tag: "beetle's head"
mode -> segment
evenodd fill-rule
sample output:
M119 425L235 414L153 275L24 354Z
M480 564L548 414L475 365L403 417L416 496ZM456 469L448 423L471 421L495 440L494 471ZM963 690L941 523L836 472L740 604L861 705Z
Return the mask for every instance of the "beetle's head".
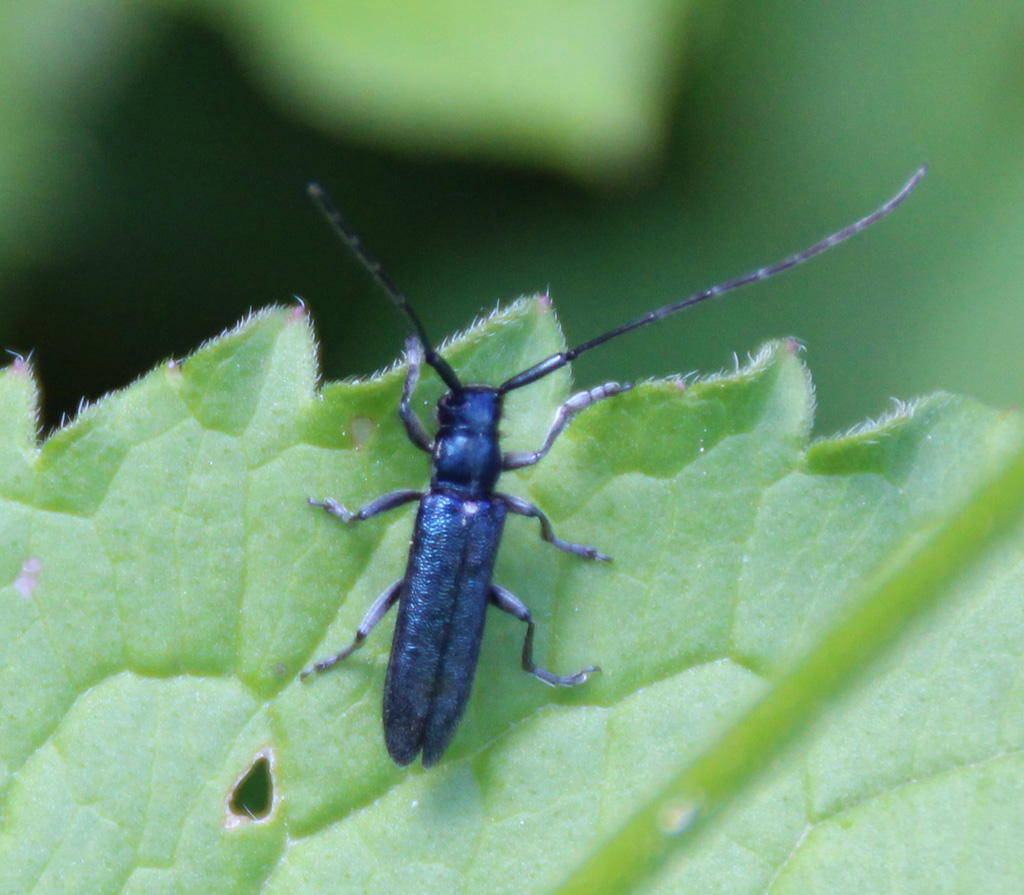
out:
M457 392L451 390L442 396L437 405L437 416L439 425L443 429L461 430L469 434L483 435L496 431L501 416L503 397L496 389L485 386L467 386Z

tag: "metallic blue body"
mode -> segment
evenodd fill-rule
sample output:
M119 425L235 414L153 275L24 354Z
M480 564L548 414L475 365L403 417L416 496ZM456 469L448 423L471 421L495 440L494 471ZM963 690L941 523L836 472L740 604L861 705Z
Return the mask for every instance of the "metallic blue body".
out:
M468 500L451 494L432 492L421 501L397 616L384 693L383 720L387 750L398 765L407 765L422 751L423 765L430 766L441 757L454 735L471 692L491 590L491 578L506 515L505 503L497 499Z
M331 499L309 501L347 523L362 521L412 501L420 501L404 577L383 591L364 617L350 646L303 673L302 677L331 668L358 648L395 602L399 604L383 697L383 726L388 753L399 766L406 766L420 754L425 768L436 763L451 743L470 697L477 666L488 605L493 605L526 624L521 666L548 686L576 686L600 669L590 665L573 675L559 676L537 666L531 659L535 625L529 609L508 591L491 581L507 513L538 519L542 538L557 548L593 560L609 560L596 548L570 543L555 536L546 515L526 501L494 490L501 471L534 464L546 451L572 411L621 390L617 384L608 384L569 400L568 410L561 410L543 448L535 453L502 453L498 434L503 398L500 389L477 385L462 386L443 395L437 405L438 430L432 440L409 405L420 368L417 345L410 345L410 366L398 411L413 444L432 455L432 474L428 492L402 489L385 494L353 512Z
M493 494L503 461L496 431L501 414L502 397L495 389L471 385L458 394L446 393L438 403L438 428L432 448L431 490L421 499L402 588L384 692L383 725L388 752L398 765L409 764L421 750L424 766L435 764L451 741L469 698L479 654L486 610L491 594L491 579L506 515L506 505Z

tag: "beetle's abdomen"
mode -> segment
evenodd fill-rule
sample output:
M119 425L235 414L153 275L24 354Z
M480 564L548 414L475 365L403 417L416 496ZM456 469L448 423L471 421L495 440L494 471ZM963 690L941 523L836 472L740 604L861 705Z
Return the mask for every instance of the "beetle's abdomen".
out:
M385 686L383 717L388 752L399 766L409 764L421 750L425 767L435 763L450 743L469 697L477 663L494 565L507 510L500 500L466 500L443 494L430 494L421 501L395 629Z

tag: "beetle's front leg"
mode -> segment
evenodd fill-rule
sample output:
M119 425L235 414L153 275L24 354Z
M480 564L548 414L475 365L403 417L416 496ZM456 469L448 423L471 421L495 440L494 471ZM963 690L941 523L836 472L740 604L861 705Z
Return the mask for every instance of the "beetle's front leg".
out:
M508 452L503 453L502 469L506 471L534 465L548 453L557 438L576 415L597 402L633 389L632 384L622 384L615 382L609 382L602 385L574 394L564 403L557 410L552 424L540 449L536 451Z
M361 646L369 634L379 621L384 617L400 596L404 578L394 583L381 594L373 603L361 622L351 644L340 652L327 659L316 662L312 667L301 672L300 677L303 681L312 674L326 671L345 659Z
M549 686L574 686L584 683L591 674L601 672L598 666L589 666L572 675L560 676L538 667L533 661L532 654L535 625L528 607L507 590L496 585L491 585L490 600L495 606L527 624L527 629L522 654L522 668L527 671Z
M341 503L331 498L320 500L310 497L308 501L310 505L322 508L331 515L346 523L352 523L364 520L402 505L406 503L422 499L424 492L410 489L399 489L385 494L369 502L359 510L355 512L350 511Z
M540 509L526 501L511 495L500 493L495 496L503 501L510 512L530 518L536 518L540 521L542 539L559 549L582 557L589 560L611 561L611 557L603 553L594 547L572 543L558 537L554 533L549 519Z
M412 395L417 385L422 361L422 347L418 339L414 336L410 336L406 341L406 356L409 365L399 405L399 414L410 440L415 446L428 453L433 453L433 442L421 419L413 410L410 403Z

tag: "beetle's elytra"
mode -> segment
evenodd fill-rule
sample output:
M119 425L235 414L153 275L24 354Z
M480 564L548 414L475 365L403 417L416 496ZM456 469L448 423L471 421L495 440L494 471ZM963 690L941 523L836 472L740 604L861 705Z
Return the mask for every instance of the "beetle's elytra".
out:
M420 502L405 574L378 597L364 617L349 647L302 673L302 677L331 668L349 656L397 601L399 606L384 690L383 721L387 751L398 765L405 766L421 754L424 767L438 762L453 738L471 693L488 605L494 605L527 624L521 666L549 686L576 686L600 669L593 665L568 675L557 675L536 666L532 657L534 623L528 608L513 594L491 581L504 524L508 513L538 519L542 538L557 548L589 560L609 561L609 557L594 547L571 543L556 536L546 515L531 503L495 490L501 472L533 465L545 456L572 418L593 404L628 390L632 386L611 382L575 394L559 408L541 448L531 452L502 452L498 432L504 395L551 374L592 348L695 304L711 299L794 267L855 235L891 212L914 190L927 169L923 165L893 197L867 216L790 257L662 307L564 352L558 352L495 386L463 384L451 366L433 348L415 311L316 184L308 189L331 225L406 317L411 331L405 345L409 366L398 410L411 443L431 456L431 478L428 490L399 490L380 496L353 513L332 498L309 501L347 524L362 521L412 501ZM448 389L437 404L437 431L432 437L410 406L423 361L436 371Z

